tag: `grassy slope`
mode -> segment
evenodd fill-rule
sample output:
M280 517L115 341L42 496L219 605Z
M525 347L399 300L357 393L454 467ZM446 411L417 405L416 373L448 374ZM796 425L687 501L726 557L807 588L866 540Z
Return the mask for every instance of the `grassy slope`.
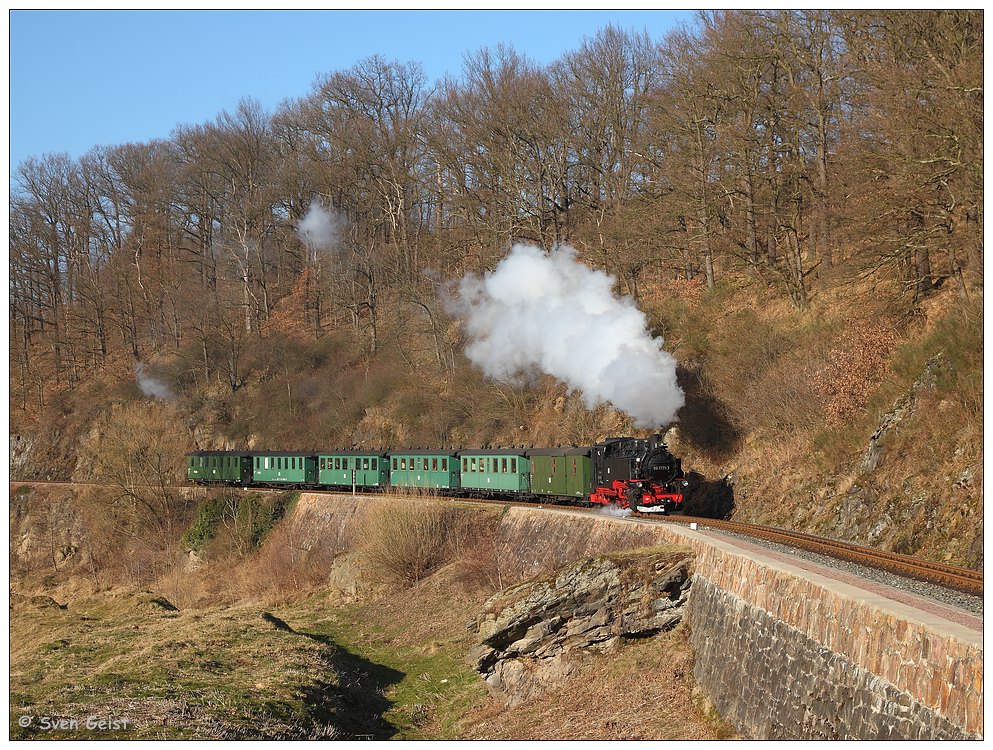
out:
M11 508L10 733L14 738L136 738L363 737L413 739L567 736L582 729L583 736L611 739L720 736L724 730L703 715L692 697L691 652L680 632L624 647L618 654L596 656L588 667L540 705L560 708L542 713L535 701L510 710L488 696L483 682L464 659L477 636L467 628L499 585L489 545L498 513L448 507L446 524L426 530L415 526L413 511L350 519L364 531L377 528L442 535L447 544L417 583L378 571L388 554L401 557L405 540L368 533L341 544L327 539L347 516L323 519L319 538L298 536L298 513L280 520L255 548L242 546L238 527L215 524L199 554L148 558L137 546L108 532L107 507L92 491L31 488L19 493ZM130 720L127 726L95 733L84 726L53 731L42 728L41 716L82 721L89 716ZM54 548L72 547L73 553L53 567L50 533L54 509L72 522ZM612 701L605 717L602 698L588 694L590 681L625 698ZM624 693L633 680L640 688L637 702ZM19 716L37 717L30 727L17 726ZM645 709L649 703L665 704L665 712Z
M20 602L11 611L11 737L60 737L89 738L98 736L82 727L75 731L52 733L41 730L40 716L54 716L80 719L92 715L130 719L130 728L103 734L122 738L157 738L305 736L336 725L333 689L341 687L336 674L326 668L330 648L318 640L277 631L262 620L258 609L249 607L195 611L172 611L154 603L153 595L125 592L103 594L72 602L66 610ZM39 717L30 728L17 727L16 718L24 714ZM323 691L330 691L327 700L312 697Z
M263 607L248 604L173 611L163 608L152 594L118 590L84 597L65 608L17 597L11 612L11 737L83 738L360 737L407 739L528 738L663 739L681 738L716 739L727 735L726 727L703 716L692 698L690 651L681 632L625 647L618 655L601 656L546 700L508 709L487 696L483 683L463 659L472 637L463 625L478 609L484 596L460 594L448 568L411 589L371 602L336 607L321 593L270 611L295 632L278 631L262 619ZM88 716L128 718L131 726L117 731L42 731L40 716L84 719ZM35 725L24 730L15 723L22 714L36 717ZM638 684L637 699L628 695L631 684ZM599 695L589 695L590 684L598 685Z

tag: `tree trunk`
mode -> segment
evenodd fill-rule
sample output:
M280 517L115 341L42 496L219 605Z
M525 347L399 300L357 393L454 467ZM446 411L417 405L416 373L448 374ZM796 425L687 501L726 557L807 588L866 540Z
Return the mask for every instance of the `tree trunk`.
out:
M929 250L925 244L922 242L918 244L914 253L912 266L915 273L915 299L921 299L928 296L933 289L932 274Z
M818 114L818 144L817 177L818 209L817 244L822 262L829 267L834 263L831 242L827 142L827 118L821 110Z
M743 190L745 198L746 228L746 251L748 264L753 273L756 269L759 259L756 215L754 197L753 176L751 166L747 154L743 154L745 169L743 176Z

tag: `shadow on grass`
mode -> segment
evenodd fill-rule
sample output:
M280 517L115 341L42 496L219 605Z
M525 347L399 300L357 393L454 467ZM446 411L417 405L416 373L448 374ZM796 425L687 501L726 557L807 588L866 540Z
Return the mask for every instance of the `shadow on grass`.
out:
M388 687L399 682L405 677L405 673L370 661L349 651L326 636L298 631L291 631L317 642L326 648L325 663L333 678L302 689L302 699L313 721L336 727L341 734L336 739L390 739L399 730L383 717L393 704L384 696Z

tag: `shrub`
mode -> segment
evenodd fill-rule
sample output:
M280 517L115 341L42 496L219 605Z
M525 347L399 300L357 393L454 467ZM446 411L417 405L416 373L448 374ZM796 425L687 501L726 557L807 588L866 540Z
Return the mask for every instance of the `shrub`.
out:
M224 517L226 502L222 497L209 497L200 504L197 511L197 516L191 527L182 535L181 542L183 547L198 553L203 551L209 541L215 537L217 529Z
M855 327L848 337L845 345L831 350L829 357L830 363L816 378L816 387L829 399L825 409L829 423L835 430L865 412L870 398L886 374L889 355L897 341L897 334L892 328L875 324L864 324Z
M299 496L299 492L284 492L267 496L256 493L244 495L225 493L208 498L199 505L196 519L181 539L183 546L198 553L203 552L209 544L219 536L219 530L222 525L232 530L232 540L242 554L259 547L278 522L283 518Z
M272 599L287 600L300 593L308 591L326 582L335 557L341 551L336 549L331 540L321 537L310 541L297 524L288 522L276 526L266 537L256 556L250 559L242 570L242 589L251 594L264 596Z
M284 492L267 496L252 494L242 497L238 503L235 524L239 539L247 548L258 548L276 525L287 513L291 506L299 497L299 492Z
M387 583L407 585L415 584L450 560L466 551L471 525L466 517L467 512L435 503L401 501L397 501L391 512L370 516L361 533L360 543L362 552L370 577Z

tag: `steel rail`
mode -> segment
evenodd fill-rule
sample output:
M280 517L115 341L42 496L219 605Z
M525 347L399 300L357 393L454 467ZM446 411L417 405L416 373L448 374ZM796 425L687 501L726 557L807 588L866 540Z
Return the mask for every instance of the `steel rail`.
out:
M685 516L667 516L664 521L686 524L693 523L766 540L887 571L902 576L940 585L974 595L983 595L983 572L859 545L849 542L783 529L746 523Z

